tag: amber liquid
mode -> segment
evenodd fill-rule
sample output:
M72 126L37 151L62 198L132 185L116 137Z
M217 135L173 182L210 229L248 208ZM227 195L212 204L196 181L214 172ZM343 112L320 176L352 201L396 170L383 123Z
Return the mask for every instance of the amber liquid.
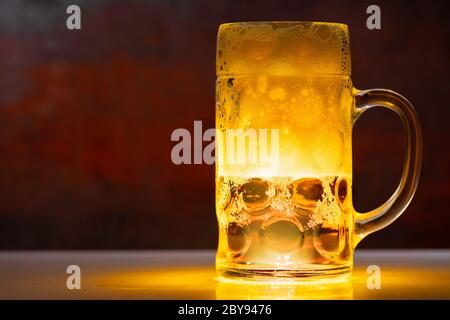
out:
M267 22L227 24L220 27L218 38L216 98L216 128L221 137L216 139L216 151L221 161L216 162L216 209L219 225L219 243L216 264L219 273L228 277L251 278L265 277L270 280L286 277L293 278L327 275L349 274L352 263L353 214L351 197L352 167L351 137L353 98L350 74L350 60L347 27L338 24L314 23ZM224 140L229 129L256 130L259 139L262 130L278 130L278 137L267 141L257 140L257 148L252 148L250 138L244 140L247 148L239 150ZM269 151L276 156L268 163L258 154L258 163L237 164L227 159L255 158L252 150Z
M223 275L255 278L268 276L287 277L347 273L350 267L352 250L349 229L352 225L351 202L351 180L347 177L337 176L295 178L285 177L259 178L248 178L221 176L217 178L217 206L220 234L217 262L218 271Z

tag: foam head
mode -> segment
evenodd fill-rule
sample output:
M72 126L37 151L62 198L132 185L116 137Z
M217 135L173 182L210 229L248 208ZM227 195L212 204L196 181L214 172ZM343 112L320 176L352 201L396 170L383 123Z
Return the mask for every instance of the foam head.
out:
M348 28L345 24L317 22L243 22L222 24L219 29L218 37L216 67L217 75L263 74L268 75L284 75L289 76L313 74L350 75L351 71Z

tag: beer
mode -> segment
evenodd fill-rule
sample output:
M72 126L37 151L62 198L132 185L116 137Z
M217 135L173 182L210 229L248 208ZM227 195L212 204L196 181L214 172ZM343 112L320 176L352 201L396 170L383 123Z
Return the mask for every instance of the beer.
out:
M326 25L305 24L301 26L287 24L260 26L224 26L219 33L218 63L220 75L217 81L216 127L219 133L218 137L227 136L226 131L239 128L245 131L256 129L278 130L277 153L277 163L238 163L228 161L245 153L246 160L250 157L251 141L245 136L246 149L240 150L232 149L226 140L216 139L217 153L223 156L217 165L216 208L219 225L219 246L217 256L217 268L221 274L229 276L237 275L252 277L276 275L277 277L303 275L313 272L320 275L321 269L336 273L347 270L351 257L351 241L348 229L352 224L351 205L351 82L348 76L342 72L342 64L334 65L341 60L342 51L334 51L338 55L325 64L315 64L321 68L321 73L313 74L314 62L306 63L307 53L321 57L320 50L325 46L341 49L339 39L342 33L339 28ZM273 141L263 141L257 139L257 148L273 149ZM314 36L322 41L316 45L313 41L309 46L306 40ZM230 48L229 42L236 43L234 50ZM299 44L294 38L305 40Z
M242 275L255 276L254 269L258 270L256 274L265 275L277 274L277 276L294 276L299 270L304 273L310 270L316 272L323 266L329 271L333 267L337 273L340 269L347 270L351 255L351 242L349 228L352 224L351 205L351 178L343 176L247 178L228 176L220 176L217 180L217 207L219 226L219 247L217 255L217 266L220 272L227 276Z

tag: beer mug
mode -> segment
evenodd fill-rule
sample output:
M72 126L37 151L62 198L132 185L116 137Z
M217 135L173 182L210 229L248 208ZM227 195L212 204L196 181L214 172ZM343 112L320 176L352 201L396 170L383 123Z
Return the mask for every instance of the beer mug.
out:
M403 96L385 89L357 90L352 85L348 26L343 24L315 22L245 22L224 24L219 27L217 49L216 118L216 210L219 228L219 241L215 267L219 275L230 278L267 280L333 277L349 275L352 269L354 249L361 239L393 222L405 209L414 195L419 177L422 150L420 125L412 105ZM399 115L406 132L406 153L401 180L394 194L381 206L367 213L357 213L352 204L352 126L362 113L375 106L387 107Z

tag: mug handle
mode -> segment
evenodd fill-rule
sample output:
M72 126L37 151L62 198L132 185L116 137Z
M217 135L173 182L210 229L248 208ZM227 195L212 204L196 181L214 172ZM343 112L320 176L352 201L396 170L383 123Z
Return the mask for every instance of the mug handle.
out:
M356 212L354 246L355 246L367 235L388 226L400 216L409 204L416 190L419 178L422 159L422 134L417 115L411 103L405 98L399 94L393 91L384 89L358 90L354 89L355 107L353 117L353 125L362 113L371 108L379 106L387 108L394 111L400 118L406 133L406 149L401 179L399 184L396 190L386 202L377 208L366 213L360 213Z

